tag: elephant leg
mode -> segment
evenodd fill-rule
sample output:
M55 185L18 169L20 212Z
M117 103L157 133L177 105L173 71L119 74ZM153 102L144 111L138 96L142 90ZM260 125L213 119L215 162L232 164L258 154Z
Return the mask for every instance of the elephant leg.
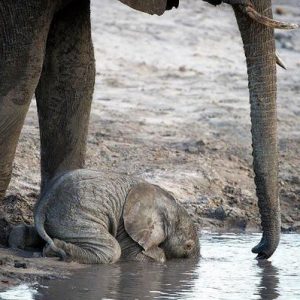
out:
M0 201L4 196L10 180L12 171L12 164L15 154L18 140L31 99L33 95L39 79L42 67L47 36L54 9L52 1L40 1L34 0L22 1L12 0L8 1L4 0L0 0Z
M119 244L115 238L109 234L105 235L100 238L96 238L91 241L82 242L66 242L58 239L54 239L53 241L56 247L63 250L67 256L67 260L75 261L84 264L99 264L114 263L120 259L121 253L121 249ZM43 252L44 256L56 256L53 252L50 247L46 246Z
M95 76L95 66L94 55L91 37L90 10L90 1L75 0L55 14L50 30L47 42L45 60L41 77L36 92L41 139L41 153L42 191L48 182L58 173L83 167L85 160L85 152L89 118L93 93Z

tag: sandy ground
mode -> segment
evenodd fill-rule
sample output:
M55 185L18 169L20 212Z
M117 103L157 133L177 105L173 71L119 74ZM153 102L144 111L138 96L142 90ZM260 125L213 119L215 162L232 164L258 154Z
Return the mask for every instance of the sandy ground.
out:
M97 75L88 142L87 167L94 169L106 168L139 175L162 186L174 194L177 199L183 203L200 226L212 230L259 230L259 220L252 171L250 124L246 68L241 41L232 11L225 5L215 8L201 1L187 0L182 2L180 9L166 13L163 17L149 16L131 10L117 1L104 0L92 3L93 35L97 65ZM288 67L287 71L278 69L278 110L280 165L279 185L282 208L282 231L300 231L300 34L300 30L291 32L277 31L276 36L278 50ZM32 208L39 192L40 175L39 168L39 133L35 101L33 101L22 132L14 165L13 177L6 199L0 205L0 228L5 227L7 223L32 222ZM276 18L300 23L300 8L297 0L275 0L274 7L277 11ZM7 257L6 249L0 249L0 256Z

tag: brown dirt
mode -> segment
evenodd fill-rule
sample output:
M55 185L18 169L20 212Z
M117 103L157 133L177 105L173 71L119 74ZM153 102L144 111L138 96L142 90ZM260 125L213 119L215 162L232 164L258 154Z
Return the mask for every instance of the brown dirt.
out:
M55 258L40 258L40 253L20 251L14 251L0 247L0 265L1 269L0 278L0 291L14 285L25 282L32 283L42 278L47 279L67 278L73 271L86 267L75 262L67 263L59 261Z
M232 11L226 4L216 9L200 1L187 0L182 2L181 9L167 13L164 17L147 16L129 9L117 1L104 0L93 3L93 34L97 64L97 75L87 152L87 167L94 169L107 168L140 175L152 182L159 184L174 194L177 199L183 203L200 226L210 230L259 230L259 219L252 170L250 125L246 69L240 38ZM279 184L282 207L282 231L300 231L300 45L300 31L286 32L276 32L278 50L288 67L288 71L278 70L278 112L280 163ZM32 208L39 192L39 133L34 100L29 111L19 144L15 161L12 181L6 198L0 205L0 241L4 241L6 224L32 223ZM300 23L300 9L297 0L275 0L274 6L276 18ZM13 268L13 256L6 265L8 274L20 274L20 268ZM0 257L10 257L11 252L0 248ZM41 260L28 259L37 267ZM27 278L23 270L18 278ZM52 259L47 266L52 269Z

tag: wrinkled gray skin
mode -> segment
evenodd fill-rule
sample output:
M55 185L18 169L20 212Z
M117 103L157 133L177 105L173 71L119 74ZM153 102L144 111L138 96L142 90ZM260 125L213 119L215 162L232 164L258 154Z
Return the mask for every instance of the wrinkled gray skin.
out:
M45 255L55 255L67 260L72 260L86 264L114 263L120 259L125 260L152 260L160 262L173 258L194 258L200 256L200 249L196 227L185 209L179 205L171 195L159 187L125 175L81 169L65 173L54 180L36 205L34 216L36 230L40 236L47 244L43 251ZM10 241L14 241L15 247L19 240L23 243L22 247L31 247L26 242L36 241L36 233L31 229L32 238L26 237L19 238L20 232L11 232Z
M60 173L84 167L86 138L95 76L94 56L91 38L90 13L90 2L81 0L0 0L0 157L0 200L3 198L11 177L12 165L19 136L32 96L36 94L41 140L41 157L42 191L46 188L48 182ZM278 171L277 136L276 81L276 66L274 30L259 24L243 14L238 5L233 6L243 41L247 61L251 109L253 160L258 201L261 215L263 234L261 241L253 250L261 258L269 258L276 249L280 239L280 211L277 181ZM148 13L161 15L164 11L178 5L178 0L119 0L135 9ZM271 0L251 0L257 11L272 18ZM222 0L204 0L213 4L220 4Z

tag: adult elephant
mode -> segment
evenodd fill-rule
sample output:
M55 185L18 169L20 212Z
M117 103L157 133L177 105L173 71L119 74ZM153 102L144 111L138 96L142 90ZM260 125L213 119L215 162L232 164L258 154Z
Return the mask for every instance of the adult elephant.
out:
M33 94L36 96L41 140L41 156L42 190L55 175L61 172L84 167L87 131L94 85L95 73L94 55L91 37L90 14L90 0L10 0L12 1L0 0L0 155L0 199L3 198L11 177L12 165L20 132ZM274 21L260 15L257 11L271 17L271 0L253 0L253 5L247 0L223 0L233 5L244 43L248 66L252 125L255 180L257 188L257 193L262 220L263 238L254 251L262 258L269 258L278 246L280 231L280 213L277 186L277 149L276 126L276 67L274 33L267 25L277 25ZM167 9L178 6L178 0L119 0L136 9L153 14L161 14ZM220 4L222 0L205 0L213 4Z

